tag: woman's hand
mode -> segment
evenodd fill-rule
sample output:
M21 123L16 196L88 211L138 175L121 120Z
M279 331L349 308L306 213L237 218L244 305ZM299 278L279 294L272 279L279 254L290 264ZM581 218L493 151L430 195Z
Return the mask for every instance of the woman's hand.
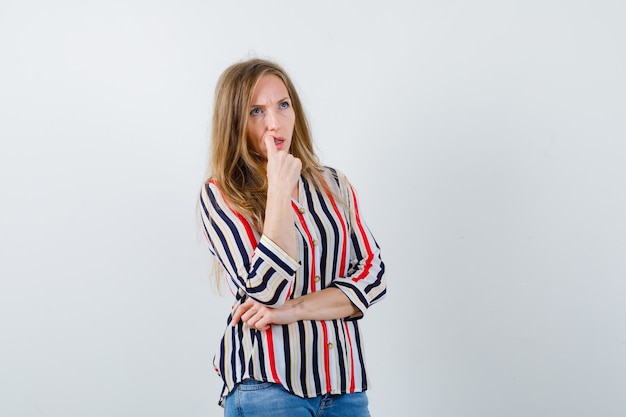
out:
M270 308L250 298L248 298L245 302L240 305L233 314L231 324L233 327L241 320L250 327L259 330L267 330L271 324L289 324L296 321L294 315L289 313L290 309L290 305L286 303L284 306L277 308Z
M281 197L285 195L290 198L300 176L302 164L300 160L286 151L282 151L277 150L274 140L274 136L269 134L263 139L267 150L267 157L268 161L267 166L268 188L268 193L277 194Z

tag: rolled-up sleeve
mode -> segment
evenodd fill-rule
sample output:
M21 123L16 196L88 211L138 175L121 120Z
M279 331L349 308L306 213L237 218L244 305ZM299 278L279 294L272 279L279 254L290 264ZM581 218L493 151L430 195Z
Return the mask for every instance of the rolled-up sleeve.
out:
M299 263L266 236L262 235L254 228L249 220L232 209L225 200L217 184L212 181L203 186L200 196L200 209L204 232L208 242L210 250L224 268L233 283L256 301L272 307L280 307L289 296L291 288Z
M363 219L360 212L358 200L355 190L344 177L339 176L344 185L345 195L348 202L349 218L350 259L348 273L343 277L336 277L331 285L343 291L361 313L356 319L360 318L370 306L381 300L386 294L385 266L381 256L380 248Z

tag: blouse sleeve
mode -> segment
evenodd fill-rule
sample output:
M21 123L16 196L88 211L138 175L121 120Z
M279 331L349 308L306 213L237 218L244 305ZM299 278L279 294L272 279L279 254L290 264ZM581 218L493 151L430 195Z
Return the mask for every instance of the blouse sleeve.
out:
M379 246L362 218L356 192L346 178L340 172L338 175L342 193L347 203L349 213L348 224L350 244L350 252L349 267L346 276L336 277L331 285L342 290L361 313L360 318L371 305L381 300L386 294L385 266L382 260Z
M205 235L208 241L210 250L225 269L231 281L240 288L252 298L261 303L273 307L279 307L285 302L289 295L294 277L299 263L266 236L262 235L258 238L259 233L252 227L249 220L232 209L224 198L216 183L211 181L202 188L200 196L200 209Z

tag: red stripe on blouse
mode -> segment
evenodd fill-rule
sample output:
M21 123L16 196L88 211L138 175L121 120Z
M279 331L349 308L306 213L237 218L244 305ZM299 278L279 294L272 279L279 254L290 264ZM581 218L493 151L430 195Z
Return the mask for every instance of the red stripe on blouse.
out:
M350 188L352 192L355 217L358 229L363 239L367 255L365 259L365 264L362 271L351 279L356 282L367 277L373 261L374 255L371 248L370 243L365 232L360 219L360 215L357 200L354 190L351 186Z
M330 378L330 365L328 339L327 330L327 326L325 321L321 321L323 331L324 353L324 363L326 379L326 392L332 392L332 386Z
M266 339L268 347L268 353L271 373L275 383L281 383L278 374L276 367L276 364L274 352L274 346L273 341L272 328L270 327L266 332Z

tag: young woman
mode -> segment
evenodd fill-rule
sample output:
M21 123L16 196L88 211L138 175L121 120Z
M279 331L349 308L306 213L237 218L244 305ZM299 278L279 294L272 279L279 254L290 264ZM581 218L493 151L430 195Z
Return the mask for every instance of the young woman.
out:
M235 301L214 364L224 383L220 404L225 407L225 416L369 416L366 393L367 381L358 321L370 306L384 297L386 286L379 247L362 219L355 191L343 174L320 164L314 152L309 127L296 90L284 70L274 63L256 58L227 67L218 81L212 125L212 142L210 164L200 198L202 220L211 253L216 256Z

